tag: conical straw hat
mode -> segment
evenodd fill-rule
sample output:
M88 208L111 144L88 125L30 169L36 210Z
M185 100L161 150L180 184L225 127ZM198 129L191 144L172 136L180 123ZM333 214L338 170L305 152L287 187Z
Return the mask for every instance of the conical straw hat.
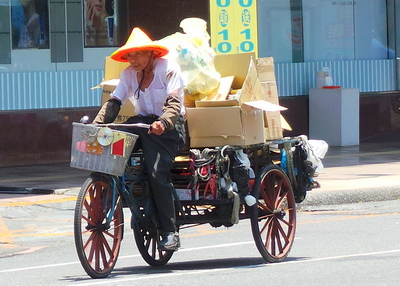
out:
M155 54L157 57L161 57L167 55L169 51L167 47L157 44L149 38L147 34L145 34L139 27L135 27L132 31L126 43L118 49L111 54L111 58L117 61L123 62L127 62L129 60L124 59L123 56L128 53L133 51L146 50L152 50L156 52Z

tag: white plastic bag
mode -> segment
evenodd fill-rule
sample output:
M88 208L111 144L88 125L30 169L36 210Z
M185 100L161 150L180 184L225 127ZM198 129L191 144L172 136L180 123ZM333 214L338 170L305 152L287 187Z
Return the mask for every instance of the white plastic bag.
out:
M323 140L308 139L306 135L301 135L302 143L307 153L307 160L310 161L315 169L315 173L318 173L322 171L324 167L322 161L323 157L324 158L329 147L327 143Z

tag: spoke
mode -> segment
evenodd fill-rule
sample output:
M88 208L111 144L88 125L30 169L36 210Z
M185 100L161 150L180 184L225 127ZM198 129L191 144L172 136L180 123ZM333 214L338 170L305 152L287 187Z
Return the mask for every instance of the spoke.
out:
M101 255L101 260L99 261L99 265L102 261L103 267L103 269L105 269L109 267L108 262L105 251L106 249L104 248L108 245L106 241L103 240L104 238L104 236L102 236L102 242L99 248L99 258ZM105 247L102 247L103 246Z
M90 236L89 237L83 247L84 250L86 251L86 250L89 246L89 244L93 243L93 242L95 238L96 232L91 232Z
M264 181L261 186L260 189L260 193L261 197L264 201L265 204L261 206L265 209L270 212L274 211L273 210L273 208L271 208L270 200L268 196L268 191L266 190L265 181Z
M152 253L151 254L153 258L156 258L157 250L157 246L156 241L153 237L152 242L152 250L151 248Z
M94 191L93 196L93 198L90 203L90 206L95 206L95 208L90 208L92 209L94 220L95 218L96 223L101 223L104 217L102 210L103 203L101 199L101 192L102 188L100 184L96 184L92 189Z
M258 218L260 222L261 220L270 218L270 217L274 215L270 213L271 214L267 214L263 216L259 216Z
M159 258L159 259L163 259L164 255L162 250L158 250Z
M86 245L88 248L89 246L89 254L87 258L87 259L90 265L91 263L92 265L94 253L95 247L95 240L96 242L95 238L96 234L94 233L92 233L93 235L92 239L90 241L90 246L89 244L89 240ZM86 250L86 247L85 248Z
M272 226L273 222L273 218L271 218L270 223L268 225L267 231L266 233L265 248L266 249L268 250L271 245L271 248L274 248L274 244L272 242L271 244L273 237L273 230ZM272 239L269 239L270 238Z
M102 244L105 246L101 248L104 249L106 249L109 255L112 257L113 255L112 256L113 250L111 248L109 243L104 236L104 235L101 236Z
M274 196L273 200L274 204L274 209L276 209L277 208L279 204L279 199L277 198L283 198L279 195L281 194L283 181L282 178L275 178L274 192Z
M94 185L92 184L88 189L88 195L89 193L90 200L92 203L95 199L94 192ZM85 200L86 202L86 199Z
M264 202L264 203L263 203L259 201L258 202L258 207L265 211L267 211L271 213L272 213L272 211L265 203L265 200Z
M266 221L263 225L261 229L260 230L260 234L264 233L264 232L269 225L271 224L273 216L271 215L269 215Z
M97 216L96 216L94 211L90 204L87 200L84 200L84 205L87 212L88 213L88 217L93 219L91 219L93 222L93 220L97 220L98 219ZM95 222L91 223L94 225L97 223ZM88 223L90 223L90 218L89 220L88 218Z
M278 231L285 242L289 241L289 238L285 231L282 227L280 223L278 222L280 221L276 221L276 226Z
M100 262L99 244L100 243L98 239L98 237L95 242L94 252L95 260L95 268L96 270L100 270L101 269Z
M274 229L275 235L275 239L276 243L275 243L278 247L279 253L282 253L283 252L283 248L281 238L279 234L279 224L275 219L274 227L275 225ZM276 256L276 253L275 254Z
M81 218L85 221L90 225L95 226L96 224L89 218L83 215L81 215Z
M277 218L280 219L278 220L285 224L289 227L293 227L293 224L283 218L279 217L281 218Z
M275 209L280 208L280 207L285 199L286 199L289 192L287 191L289 190L284 190L282 189L279 191L280 195L279 199L277 199Z
M118 227L119 229L119 227L124 224L120 224L120 225L116 227L111 229L111 228L107 231L106 231L103 233L113 239L117 239L119 236L119 232L118 235L116 235L110 232L110 231L114 231L112 230L116 231Z

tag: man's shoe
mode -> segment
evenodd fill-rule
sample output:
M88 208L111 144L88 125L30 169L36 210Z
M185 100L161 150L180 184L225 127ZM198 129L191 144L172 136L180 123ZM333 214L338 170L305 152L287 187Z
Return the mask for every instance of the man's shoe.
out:
M166 251L177 251L180 246L180 241L179 236L177 232L170 232L166 234L161 242L160 242L159 246L159 250Z

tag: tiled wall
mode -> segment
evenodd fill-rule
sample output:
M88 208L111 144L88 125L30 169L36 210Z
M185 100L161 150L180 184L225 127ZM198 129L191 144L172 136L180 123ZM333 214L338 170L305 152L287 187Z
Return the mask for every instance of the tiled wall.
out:
M60 71L52 72L48 71L36 72L28 72L0 73L0 110L16 110L33 109L56 108L72 108L79 107L96 106L100 105L101 99L101 89L91 89L102 81L103 75L103 70L88 70L86 71Z
M341 61L294 63L275 63L275 70L279 96L283 97L287 96L304 95L308 95L310 88L316 88L316 72L321 70L324 67L330 67L334 85L338 85L344 88L359 88L360 92L368 92L391 91L396 90L396 60L350 60L348 61Z
M101 89L91 89L103 80L103 70L81 70L76 71L30 72L0 73L0 110L12 110L54 108L68 108L94 106L99 106L101 99ZM334 85L339 85L345 88L359 88L360 92L382 92L396 90L396 60L361 60L357 61L320 62L300 63L275 63L275 70L279 97L308 95L310 88L316 87L316 72L325 66L331 68Z

